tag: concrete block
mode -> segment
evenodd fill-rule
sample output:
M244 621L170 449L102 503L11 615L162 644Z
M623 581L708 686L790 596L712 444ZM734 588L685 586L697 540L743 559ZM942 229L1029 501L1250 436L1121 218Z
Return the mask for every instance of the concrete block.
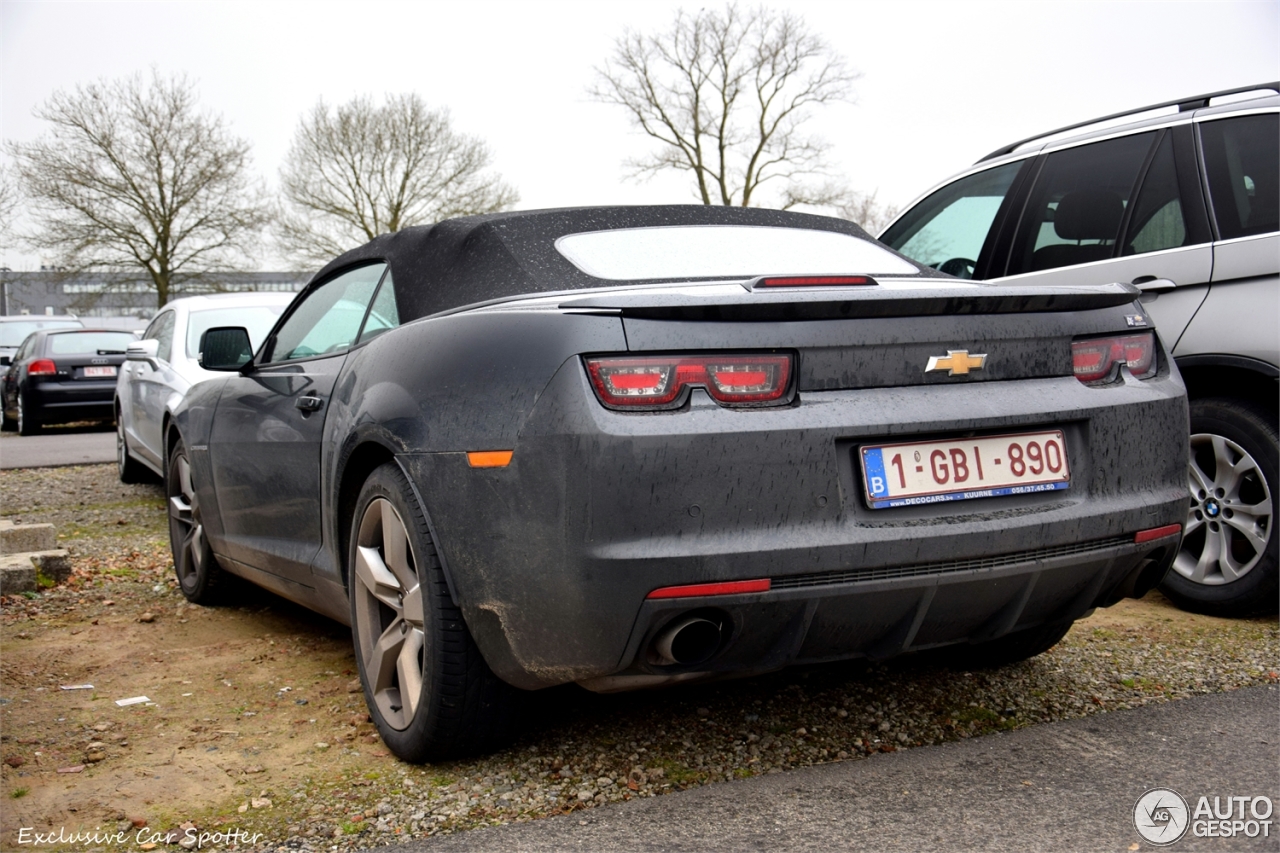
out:
M64 549L55 549L29 554L29 559L39 575L56 583L62 583L70 577L72 569L69 553Z
M0 595L16 595L25 592L37 592L36 567L26 554L0 556Z
M0 554L10 555L22 553L50 551L57 549L55 525L50 524L16 524L8 520L0 520Z

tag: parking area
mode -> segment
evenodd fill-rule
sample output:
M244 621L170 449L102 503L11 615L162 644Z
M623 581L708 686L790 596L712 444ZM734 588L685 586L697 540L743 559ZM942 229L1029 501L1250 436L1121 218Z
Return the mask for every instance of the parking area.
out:
M1276 682L1280 640L1275 619L1225 620L1182 613L1156 594L1095 613L1048 654L998 671L966 672L921 655L878 666L855 661L712 685L602 697L569 685L527 696L526 729L515 745L488 757L439 765L409 766L392 759L373 731L356 680L349 629L252 587L241 590L234 607L188 607L173 579L160 486L119 484L113 465L0 471L0 504L5 518L56 523L61 547L71 549L75 574L64 586L4 599L0 627L0 702L5 836L12 827L177 827L189 821L203 828L232 827L261 834L260 843L318 849L345 848L559 814L711 783L961 739L1101 712ZM120 707L116 701L144 696L150 701Z

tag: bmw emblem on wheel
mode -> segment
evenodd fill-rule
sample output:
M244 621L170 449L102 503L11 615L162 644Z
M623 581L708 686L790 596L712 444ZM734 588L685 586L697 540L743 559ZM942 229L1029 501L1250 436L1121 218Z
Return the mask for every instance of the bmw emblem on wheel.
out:
M1133 818L1134 825L1140 835L1148 842L1161 846L1172 844L1181 839L1188 829L1189 821L1189 808L1183 797L1172 789L1156 788L1148 791L1138 800L1134 807Z

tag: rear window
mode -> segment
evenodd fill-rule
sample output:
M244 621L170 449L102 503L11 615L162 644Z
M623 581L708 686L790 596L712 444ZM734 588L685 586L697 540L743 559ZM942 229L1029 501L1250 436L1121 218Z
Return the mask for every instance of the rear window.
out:
M188 356L194 358L197 354L203 333L211 328L234 326L244 327L248 331L253 351L256 351L262 341L278 319L286 305L277 305L211 309L194 312L189 316L186 350Z
M32 332L40 330L70 328L82 328L84 324L74 320L22 320L24 321L6 322L0 323L0 346L7 347L17 347Z
M50 335L48 339L47 352L52 355L92 354L124 354L129 344L137 340L130 332L71 332Z
M556 240L556 249L580 270L593 277L610 280L663 280L704 278L742 278L773 274L853 274L918 275L918 268L874 242L838 232L794 228L710 225L657 227L588 232L569 235Z

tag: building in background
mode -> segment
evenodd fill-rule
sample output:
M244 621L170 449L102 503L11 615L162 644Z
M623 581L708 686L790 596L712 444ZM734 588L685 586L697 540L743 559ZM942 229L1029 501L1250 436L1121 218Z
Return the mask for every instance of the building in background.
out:
M124 328L144 327L157 310L154 288L134 275L119 273L70 273L42 268L39 272L17 272L0 269L0 315L42 314L47 315L74 315L93 325ZM299 292L311 276L312 272L282 271L278 272L232 272L206 275L197 280L174 287L170 298L222 292L265 291Z

